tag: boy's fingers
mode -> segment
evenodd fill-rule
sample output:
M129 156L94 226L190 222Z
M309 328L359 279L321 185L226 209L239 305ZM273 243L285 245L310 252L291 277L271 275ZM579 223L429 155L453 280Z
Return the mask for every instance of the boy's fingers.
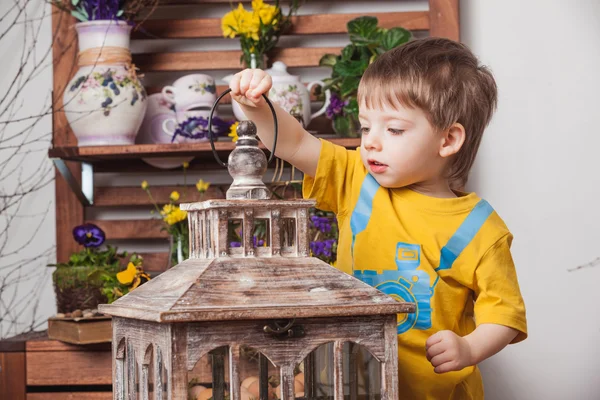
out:
M432 346L426 350L426 356L429 362L430 361L435 357L445 352L446 348L443 343L436 343L436 344Z
M439 354L438 354L429 360L432 365L432 366L436 367L448 362L452 360L453 359L449 352L443 352Z
M246 96L252 77L252 73L250 70L246 70L242 72L242 73L240 81L240 94L244 96Z
M262 78L258 83L256 87L253 89L251 93L253 97L259 97L263 94L267 94L270 89L272 85L272 81L270 76L266 75L262 77Z
M444 363L435 367L434 372L439 374L459 370L458 366L456 361L452 360Z
M439 331L428 338L426 342L426 349L442 341L443 337L440 333Z
M265 74L257 71L253 75L249 85L249 89L252 90L256 88L263 78Z
M240 80L239 73L237 74L235 74L229 85L231 89L231 94L234 95L239 95L240 93Z

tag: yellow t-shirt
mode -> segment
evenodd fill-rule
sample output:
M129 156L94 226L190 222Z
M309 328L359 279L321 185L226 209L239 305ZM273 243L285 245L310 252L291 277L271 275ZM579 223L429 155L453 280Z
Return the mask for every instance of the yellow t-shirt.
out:
M391 189L380 187L364 167L359 151L349 150L323 140L316 177L304 176L303 197L317 200L317 208L333 212L337 215L339 230L336 267L398 299L417 303L417 313L398 316L399 370L399 391L401 399L446 400L483 399L483 386L479 370L475 365L456 372L436 374L426 357L425 344L428 337L441 330L451 330L463 337L474 330L477 324L492 323L512 327L520 332L513 343L523 340L527 335L525 309L510 251L512 235L498 214L485 202L472 193L459 193L457 198L433 198L405 188Z

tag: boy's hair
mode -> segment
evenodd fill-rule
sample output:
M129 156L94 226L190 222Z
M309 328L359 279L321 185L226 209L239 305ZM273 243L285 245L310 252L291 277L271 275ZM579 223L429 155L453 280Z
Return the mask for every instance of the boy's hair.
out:
M429 121L435 129L442 131L447 129L457 122L464 126L466 134L465 142L453 161L448 177L454 187L462 187L466 182L480 144L484 129L490 121L497 105L497 86L491 73L486 67L479 65L478 61L468 47L460 43L445 38L426 38L408 42L381 55L366 70L361 80L358 91L358 102L369 107L381 108L384 104L394 108L399 104L405 107L416 107L424 111Z

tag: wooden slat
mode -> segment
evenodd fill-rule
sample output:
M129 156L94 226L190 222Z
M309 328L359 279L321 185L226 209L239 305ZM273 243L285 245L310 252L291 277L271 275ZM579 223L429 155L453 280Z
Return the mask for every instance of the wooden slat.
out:
M163 220L158 219L138 220L96 220L86 221L86 222L95 224L105 232L107 239L115 240L124 239L157 239L168 238L168 234L165 230L161 231L164 226Z
M223 51L185 52L161 53L147 53L134 55L134 62L143 72L176 71L213 70L222 69L241 69L240 58L242 52L237 50ZM342 48L338 47L325 47L323 48L284 48L276 49L273 53L273 59L284 62L289 67L313 67L318 66L320 60L323 55L328 53L339 54Z
M57 352L62 351L69 352L73 352L77 351L82 352L88 351L95 352L103 352L101 351L110 352L112 346L108 343L93 344L82 346L75 345L55 340L48 339L46 333L43 338L27 341L26 348L27 353L38 352Z
M27 400L112 400L113 396L112 392L78 392L60 393L54 392L52 393L31 393L27 394Z
M64 91L76 69L77 39L76 33L72 26L76 19L58 10L53 5L52 22L53 42L52 46L53 56L53 135L52 142L54 146L77 146L77 141L70 127L62 110L63 106L62 100ZM56 250L57 262L66 262L71 254L79 250L77 243L70 238L73 227L81 223L83 219L83 207L60 173L55 168L55 194L56 230ZM66 163L76 179L80 179L81 169L80 164Z
M149 272L155 273L162 272L166 270L169 264L169 258L170 256L168 252L159 252L155 253L142 253L138 254L143 257L143 267L144 271Z
M25 352L11 352L9 353L0 353L0 399L25 400L26 391L25 358Z
M152 39L156 38L165 39L200 38L218 38L223 37L220 18L202 18L198 19L174 19L148 20L143 23L142 28L133 34L133 39ZM356 13L354 14L319 14L298 16L292 18L292 28L285 34L292 35L330 34L347 33L347 23L351 20L365 15ZM409 30L429 30L429 16L427 11L419 11L417 12L404 12L372 13L368 14L379 19L379 27L390 28L399 26Z
M28 352L26 356L27 384L32 386L51 385L107 385L112 384L112 373L111 352L60 351L56 352L47 351L49 352Z
M211 154L210 143L206 142L201 143L161 144L125 145L103 146L69 147L56 147L49 150L49 156L69 160L73 160L91 162L112 159L136 159L146 157L169 157L206 154ZM352 148L360 146L360 138L332 138L328 140L334 143L348 148ZM229 141L220 141L215 143L215 148L219 151L230 151L234 149L235 144ZM264 149L264 145L260 144L260 147Z
M430 22L430 36L443 37L458 41L460 40L459 17L459 0L429 0L429 4L430 10L429 14Z
M145 205L150 206L153 204L145 191L138 186L134 187L96 187L94 190L94 206L136 206ZM150 188L153 198L158 205L169 203L170 194L176 190L180 195L180 202L195 202L204 200L225 198L225 192L227 189L228 185L212 185L202 197L194 186L154 186Z
M147 193L138 186L130 187L116 187L98 187L94 188L94 206L103 206L107 207L116 206L152 206L153 204ZM212 185L202 197L194 185L184 186L152 186L151 189L152 196L155 202L160 205L169 203L170 194L176 190L181 196L179 202L186 203L214 199L224 199L226 192L229 188L229 184L223 184L221 185ZM282 183L275 186L268 182L266 185L278 195L287 198L297 198L301 197L301 193L295 193L288 186L288 190L284 190Z

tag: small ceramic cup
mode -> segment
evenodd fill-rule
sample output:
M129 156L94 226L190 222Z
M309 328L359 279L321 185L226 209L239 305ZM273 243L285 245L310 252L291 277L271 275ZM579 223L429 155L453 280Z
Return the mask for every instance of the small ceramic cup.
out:
M174 105L176 111L185 111L193 109L208 107L209 111L216 100L216 87L214 78L209 75L203 74L190 74L177 79L172 86L165 86L162 90L162 94L166 102Z
M169 118L163 120L162 125L162 129L165 134L171 137L175 134L175 132L179 125L184 122L191 117L202 117L208 119L210 115L210 110L196 110L192 111L179 111L177 112ZM196 141L204 141L209 139L207 137L202 139L189 139ZM175 140L175 142L178 142L182 136L178 135Z

